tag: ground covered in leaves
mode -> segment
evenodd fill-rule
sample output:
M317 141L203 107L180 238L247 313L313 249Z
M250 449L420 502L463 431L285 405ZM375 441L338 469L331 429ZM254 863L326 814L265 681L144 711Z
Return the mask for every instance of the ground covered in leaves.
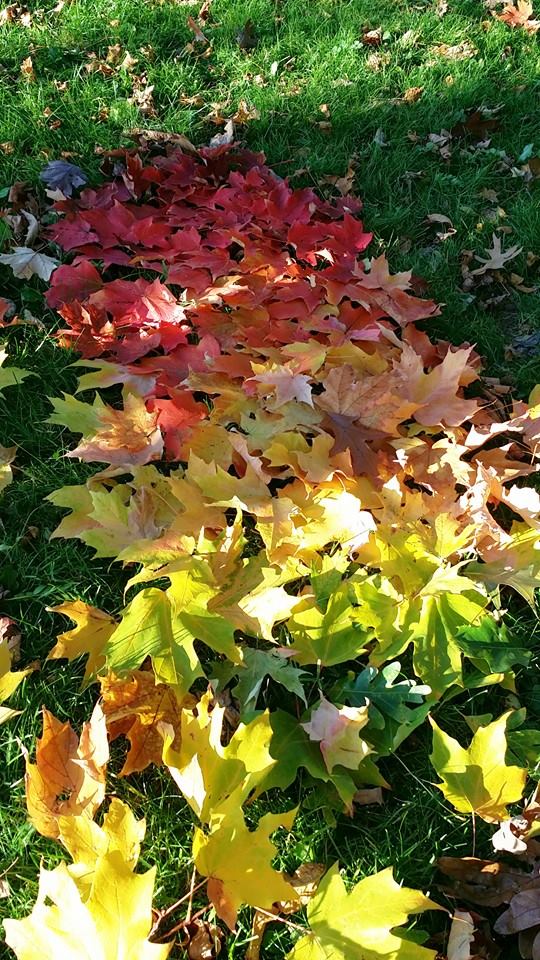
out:
M5 356L0 378L4 418L1 454L2 514L2 738L7 760L2 802L2 909L6 917L26 917L36 900L40 858L45 859L40 891L59 907L37 906L28 921L7 923L7 939L19 957L42 956L80 956L79 930L108 955L173 956L304 957L534 957L540 914L536 897L535 780L539 745L536 618L538 499L535 482L538 417L536 326L538 130L532 113L538 23L528 5L466 3L370 8L364 3L322 3L306 16L302 4L223 4L106 5L8 6L0 15L5 108L1 310ZM122 919L102 907L114 897L126 905ZM25 801L21 744L29 751ZM186 137L213 144L197 151ZM245 138L252 151L230 145Z

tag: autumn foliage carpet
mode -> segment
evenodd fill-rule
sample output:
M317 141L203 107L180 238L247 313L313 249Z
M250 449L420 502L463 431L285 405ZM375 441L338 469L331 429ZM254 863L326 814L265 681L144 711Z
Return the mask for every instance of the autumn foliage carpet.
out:
M92 684L96 706L80 734L44 709L42 736L26 766L27 813L35 829L67 852L55 869L42 866L38 901L29 917L6 921L7 942L20 960L40 958L138 958L230 955L240 912L252 907L248 960L263 956L277 926L281 953L297 960L495 957L497 948L479 903L486 906L500 946L518 929L530 883L537 804L524 799L519 819L508 820L524 796L532 740L522 733L515 674L531 660L526 641L505 625L505 608L532 605L539 575L539 496L530 484L540 433L540 398L535 390L528 405L482 379L482 361L470 344L459 347L429 337L429 320L440 312L436 304L411 294L411 273L390 274L384 255L371 259L356 197L323 200L310 189L294 190L266 166L262 155L224 146L115 152L103 185L56 201L48 239L67 255L52 275L45 299L63 319L57 342L82 354L77 392L54 398L50 421L81 437L66 455L94 465L85 483L63 486L48 498L66 512L53 536L77 539L127 570L126 592L109 611L77 599L55 608L72 622L49 655L56 660L86 657L84 684ZM381 802L391 788L384 761L431 722L433 777L457 816L491 825L496 849L519 856L512 887L478 901L484 861L447 861L441 866L460 883L458 898L397 885L388 867L346 889L337 863L311 864L294 855L295 820L316 803L369 826L369 804ZM192 882L176 892L181 904L151 913L155 870L136 870L144 828L108 781L109 744L126 779L154 764L166 766L193 815ZM432 717L442 703L490 689L491 715L469 718L473 742L452 738ZM8 637L2 647L1 693L6 699L28 671L10 672ZM5 366L0 386L21 391L24 372ZM410 927L409 917L439 910L427 933ZM4 478L16 451L4 451Z

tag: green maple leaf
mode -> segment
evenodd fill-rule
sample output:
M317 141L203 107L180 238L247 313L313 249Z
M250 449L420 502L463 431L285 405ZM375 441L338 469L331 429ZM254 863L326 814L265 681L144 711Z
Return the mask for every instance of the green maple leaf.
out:
M300 768L304 768L314 779L333 785L340 799L347 809L351 812L354 795L360 784L388 785L377 769L371 757L366 757L356 771L347 770L343 767L335 767L330 774L327 768L318 743L311 740L297 718L282 710L275 710L270 715L270 723L273 733L270 745L270 755L276 762L275 766L269 771L256 792L261 793L273 788L286 789L295 779Z
M336 865L326 872L307 908L310 932L300 939L288 956L288 960L386 960L435 960L436 952L401 938L394 930L408 921L409 915L418 914L430 909L443 910L440 906L427 898L419 891L401 886L393 879L392 867L364 878L348 893Z
M19 384L26 378L30 376L36 376L33 372L16 367L3 368L4 361L7 357L6 351L0 349L0 395L5 388Z
M500 624L490 617L484 617L478 626L472 624L461 628L456 635L457 642L462 651L471 659L484 661L487 668L484 672L504 673L511 670L517 664L527 666L531 660L532 654L519 639L512 636L504 624Z
M234 642L234 629L222 618L209 612L204 604L215 592L187 569L171 576L172 584L166 592L152 587L143 589L128 605L120 622L109 638L103 652L107 668L120 677L140 667L146 657L151 656L157 682L171 684L180 695L184 695L196 679L205 676L193 643L200 640L236 662L240 661L240 653Z
M330 596L325 607L311 598L297 608L287 622L287 626L292 638L293 658L301 664L319 663L325 666L331 666L357 657L365 651L371 635L359 624L355 609L352 605L348 583L343 582Z

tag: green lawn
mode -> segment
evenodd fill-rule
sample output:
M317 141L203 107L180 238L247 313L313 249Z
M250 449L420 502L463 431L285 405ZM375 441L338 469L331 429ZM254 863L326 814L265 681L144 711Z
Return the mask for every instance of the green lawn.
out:
M517 337L540 331L539 297L504 280L463 290L463 250L483 254L495 229L504 228L503 245L523 247L511 266L527 289L540 280L540 182L528 174L527 157L539 155L540 36L499 23L480 0L449 0L447 14L439 16L437 2L326 0L213 0L204 32L210 44L197 44L185 22L200 6L183 0L73 0L64 4L29 0L22 20L16 8L4 26L0 10L0 191L23 179L39 190L37 175L47 161L66 153L98 183L101 158L95 151L127 144L126 130L142 127L182 133L201 144L224 128L211 119L233 117L243 100L259 114L236 132L251 148L264 151L279 174L330 191L326 177L343 176L353 161L356 193L364 199L366 226L376 234L369 253L386 250L393 270L411 269L427 283L428 295L447 306L429 331L455 342L472 341L486 358L489 375L501 377L523 398L540 378L539 350L518 354L507 349ZM21 326L5 334L11 360L40 377L0 399L0 443L19 446L15 481L2 500L0 523L0 587L10 592L1 602L3 610L22 624L24 660L46 658L61 623L44 608L78 596L109 610L117 609L124 577L118 567L97 559L76 541L48 541L59 515L43 498L57 487L83 480L91 471L62 457L72 443L66 432L43 422L51 410L47 398L73 389L75 378L68 365L75 359L47 337L57 320L42 304L43 283L14 281L8 268L0 265L0 292L42 320L45 327ZM394 787L384 807L362 807L354 820L328 821L324 807L303 812L282 855L285 867L304 859L342 862L351 881L391 863L406 884L434 890L436 857L472 855L473 840L471 819L456 816L430 782L435 778L428 761L429 735L421 731L382 769ZM58 845L38 837L26 821L20 742L30 749L40 729L39 708L44 703L59 717L80 724L88 715L94 692L78 692L83 670L54 660L28 679L13 700L25 712L0 732L4 760L0 780L0 875L6 869L13 894L0 902L3 916L25 915L34 900L40 858L51 865L62 858ZM192 816L169 777L153 767L127 781L113 778L120 765L113 760L111 784L149 823L142 865L160 864L156 902L165 905L178 897L189 879ZM463 714L488 712L508 704L510 693L473 694L444 707L445 720L466 731ZM540 705L532 673L518 686L531 721L540 718ZM486 121L497 118L483 138L459 127L474 110ZM537 623L517 606L515 627L538 643ZM227 955L238 959L244 956L250 929L241 925ZM255 46L244 51L236 38L248 19L254 21ZM489 855L488 830L477 824L475 851ZM278 930L266 956L281 959L287 943ZM378 46L361 42L366 28L382 30ZM420 922L442 931L446 922L437 917ZM455 133L446 143L428 138L442 131ZM425 222L430 213L449 218L450 224ZM33 73L21 73L21 64L30 56ZM417 99L404 97L411 88L423 88Z

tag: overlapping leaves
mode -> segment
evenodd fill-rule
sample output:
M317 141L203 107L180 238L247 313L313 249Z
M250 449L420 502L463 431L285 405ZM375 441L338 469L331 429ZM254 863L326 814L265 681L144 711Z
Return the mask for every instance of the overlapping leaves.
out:
M361 260L371 238L358 218L360 203L350 196L329 203L276 177L259 155L218 147L188 155L173 151L148 161L128 152L110 182L55 204L59 216L49 236L74 258L54 271L47 299L65 321L59 340L83 353L77 395L54 399L51 421L82 437L68 455L101 465L85 484L61 488L49 500L67 511L54 536L79 538L99 555L123 562L131 573L120 613L72 601L57 608L77 625L59 636L52 658L87 656L85 682L99 681L108 736L130 738L123 775L164 761L199 822L194 835L193 859L217 914L233 930L242 904L268 911L296 895L286 876L275 867L274 830L293 826L295 811L264 815L252 831L245 804L272 788L288 788L302 769L303 794L323 782L334 805L353 815L362 785L388 786L376 765L422 723L433 704L451 691L514 680L513 668L528 663L528 655L498 623L498 590L508 585L532 603L539 576L539 496L524 479L535 473L540 419L538 396L504 409L482 401L481 364L473 349L431 340L414 325L439 313L435 304L410 295L410 273L390 275L385 257ZM360 956L427 957L434 953L396 937L393 928L434 905L416 891L398 888L388 871L362 881L348 894L335 870L329 870L308 912L312 930L294 947L293 957L341 956ZM38 829L61 839L66 811L87 830L103 797L104 751L91 758L72 732L47 715L35 767L29 765L29 807ZM435 726L434 764L444 781L440 788L458 809L497 819L521 793L525 775L520 769L497 805L491 775L464 750ZM42 778L38 799L32 794L50 738L56 738L78 782ZM392 916L374 916L370 902L381 894L396 907ZM401 680L399 662L410 653L416 680ZM345 936L343 918L352 912L359 918ZM458 793L473 766L474 789ZM55 885L44 879L45 895L55 902ZM45 799L40 827L35 807ZM507 743L499 725L498 750Z

